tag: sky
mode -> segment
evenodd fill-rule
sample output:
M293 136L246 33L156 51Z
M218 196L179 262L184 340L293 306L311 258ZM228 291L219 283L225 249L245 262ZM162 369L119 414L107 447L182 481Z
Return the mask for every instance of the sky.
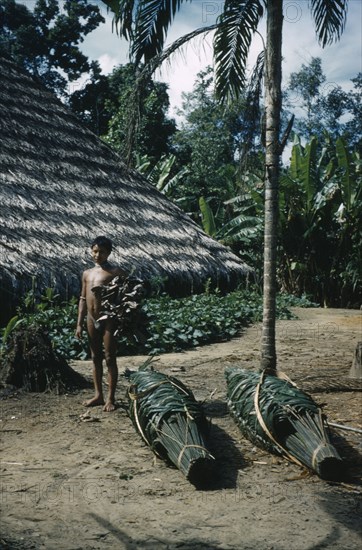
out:
M308 64L312 57L321 57L322 66L326 79L322 92L327 92L337 85L348 91L353 87L351 81L362 69L362 0L349 0L346 26L340 41L322 49L318 44L313 23L310 14L309 4L307 0L284 0L283 53L283 85L287 84L289 75L301 69L302 64ZM173 67L168 64L155 74L156 79L169 84L170 110L169 114L180 120L176 114L181 105L183 92L191 92L198 72L212 62L212 37L210 33L204 40L198 39L194 46L189 45L182 53L173 58ZM112 31L112 14L107 12L106 6L100 1L95 0L107 22L85 38L81 48L89 58L98 60L105 74L109 73L115 66L128 62L128 43ZM167 40L167 45L180 36L197 28L214 23L223 8L223 1L193 0L193 3L185 3L170 28ZM262 46L262 39L257 35L252 44L249 63L250 70ZM260 33L265 37L265 22L263 21L259 29ZM81 87L82 80L73 85ZM299 98L295 98L296 104Z

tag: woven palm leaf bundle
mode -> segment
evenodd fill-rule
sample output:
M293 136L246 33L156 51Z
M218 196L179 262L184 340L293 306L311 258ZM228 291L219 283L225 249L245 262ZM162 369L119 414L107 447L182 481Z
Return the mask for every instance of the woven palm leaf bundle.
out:
M298 388L286 377L281 375L275 376L250 371L235 367L229 367L224 370L227 382L227 396L229 409L244 436L255 444L271 452L282 456L298 464L314 471L323 479L336 479L341 477L343 466L343 461L329 439L326 421L322 414L321 409L310 396Z
M129 403L128 412L136 429L155 454L178 468L190 482L197 486L205 486L211 478L213 472L214 458L207 449L206 442L209 429L209 423L205 416L200 404L196 400L192 392L181 382L176 378L166 375L146 366L136 372L126 371L126 376L129 380L129 385L127 393Z

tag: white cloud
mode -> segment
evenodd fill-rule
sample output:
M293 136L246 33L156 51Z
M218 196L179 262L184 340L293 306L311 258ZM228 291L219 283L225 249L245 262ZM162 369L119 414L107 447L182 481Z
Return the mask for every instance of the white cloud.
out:
M100 24L96 29L86 36L83 42L79 47L91 60L98 60L100 64L104 63L104 71L106 74L112 70L115 65L124 64L128 62L128 45L126 41L118 36L115 31L112 33L112 18L111 14L107 14L106 10L101 9L101 13L106 20L104 24ZM111 67L110 71L106 71L107 67Z
M117 57L109 55L107 52L106 54L102 54L98 59L101 68L103 73L105 74L109 74L114 68L115 67L120 64L119 60Z

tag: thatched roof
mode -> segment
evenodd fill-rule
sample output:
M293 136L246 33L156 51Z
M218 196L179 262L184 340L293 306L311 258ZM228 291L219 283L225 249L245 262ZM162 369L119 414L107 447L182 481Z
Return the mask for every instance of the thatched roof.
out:
M180 294L199 289L209 277L226 289L233 288L248 269L235 255L206 235L187 215L160 193L135 171L129 171L116 154L80 123L73 113L34 79L8 59L0 58L0 140L1 203L0 208L1 300L19 292L35 277L39 288L54 286L62 293L78 293L81 271L91 266L89 248L90 241L97 235L107 235L114 243L113 260L128 269L135 268L138 273L148 277L168 277L168 290L175 290Z

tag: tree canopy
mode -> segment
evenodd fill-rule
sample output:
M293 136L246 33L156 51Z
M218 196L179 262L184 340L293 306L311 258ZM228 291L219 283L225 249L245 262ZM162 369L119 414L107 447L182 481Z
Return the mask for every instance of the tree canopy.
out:
M87 56L82 53L79 47L85 36L94 30L104 19L97 5L89 3L85 0L64 0L60 5L58 0L37 0L32 12L26 5L10 0L0 0L0 53L10 56L32 74L39 78L46 87L61 96L66 96L68 81L74 81L83 73L87 73L91 69Z
M334 137L344 136L352 147L360 142L362 137L361 96L361 73L352 80L354 87L353 91L348 93L336 84L329 84L323 70L321 58L313 57L308 64L302 64L299 71L291 73L288 84L284 93L284 103L286 110L296 114L293 129L301 136L309 140L314 136L321 138L324 132Z
M166 84L152 80L151 76L144 80L142 88L138 88L139 97L135 97L135 84L138 72L134 64L129 64L115 68L109 78L109 95L105 104L110 116L108 130L104 137L105 141L120 153L130 164L134 165L136 155L147 155L152 163L156 163L162 156L170 151L170 140L176 129L176 122L168 117L169 99ZM131 126L136 130L131 139L128 134Z

